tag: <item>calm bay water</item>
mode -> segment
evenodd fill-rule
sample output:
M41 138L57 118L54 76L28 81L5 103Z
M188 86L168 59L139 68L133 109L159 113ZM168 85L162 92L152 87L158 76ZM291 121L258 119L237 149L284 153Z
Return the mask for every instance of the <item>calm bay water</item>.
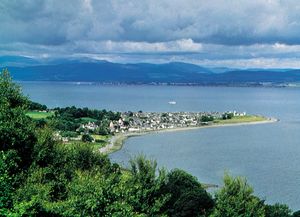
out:
M181 168L195 175L201 182L218 184L222 184L222 176L227 169L231 174L246 176L250 184L254 186L255 193L271 203L278 202L285 203L294 209L300 209L300 105L300 89L284 88L286 89L273 88L189 87L167 86L118 86L65 83L37 82L26 82L22 84L24 93L30 96L32 100L45 104L51 107L75 106L122 111L220 111L233 110L279 118L280 122L271 124L215 128L176 132L153 134L128 139L122 150L111 155L112 160L126 165L130 157L142 153L157 160L159 166L169 168ZM177 105L169 105L168 101L176 101Z

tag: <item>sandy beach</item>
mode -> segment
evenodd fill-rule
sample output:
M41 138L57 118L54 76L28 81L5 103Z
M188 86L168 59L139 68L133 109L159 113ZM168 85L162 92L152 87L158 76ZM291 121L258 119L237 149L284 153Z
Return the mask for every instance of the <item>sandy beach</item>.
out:
M207 125L191 127L172 128L157 130L153 130L138 132L132 132L120 133L113 135L109 141L109 144L104 147L100 148L99 151L104 154L109 154L119 150L123 147L124 141L130 137L146 135L146 134L155 133L164 133L181 131L194 130L205 128L227 127L235 126L252 125L265 124L278 122L279 120L275 118L267 118L266 120L260 121L247 122L229 123L215 123L211 125Z

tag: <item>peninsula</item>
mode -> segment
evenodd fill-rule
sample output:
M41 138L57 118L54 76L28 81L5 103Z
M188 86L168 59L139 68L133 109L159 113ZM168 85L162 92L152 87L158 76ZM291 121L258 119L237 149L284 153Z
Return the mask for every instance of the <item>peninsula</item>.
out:
M109 154L121 149L126 139L130 137L144 135L150 133L156 133L180 131L191 130L203 128L219 127L243 125L272 123L279 120L275 118L267 118L263 116L255 115L247 115L245 112L241 113L234 111L221 113L217 112L179 112L171 113L173 112L159 113L149 112L123 113L118 121L112 122L110 124L110 128L114 135L109 140L107 145L99 149L100 153Z
M96 150L104 154L108 154L118 150L121 148L126 138L134 136L138 136L150 133L177 131L188 130L211 127L232 126L250 124L258 124L274 122L278 120L274 118L269 118L259 115L250 115L245 112L230 111L222 112L145 112L141 111L135 112L130 111L126 112L115 112L103 110L98 110L86 108L80 108L72 107L48 109L47 106L38 103L30 102L30 109L27 113L36 123L39 128L48 123L52 125L54 129L54 136L55 140L68 144L76 142L81 143L89 143Z

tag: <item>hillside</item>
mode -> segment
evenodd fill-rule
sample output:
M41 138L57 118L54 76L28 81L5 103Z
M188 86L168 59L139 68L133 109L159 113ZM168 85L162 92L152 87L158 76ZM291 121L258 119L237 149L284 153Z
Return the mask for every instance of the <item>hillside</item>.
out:
M74 60L72 61L64 61L35 65L16 66L16 64L7 67L11 72L14 79L21 81L64 81L87 82L112 83L143 84L157 83L180 84L216 85L260 85L264 83L279 84L300 82L300 70L284 69L250 69L252 70L227 69L222 72L216 68L208 68L186 63L174 62L163 64L153 64L147 63L127 64L113 63L105 61L80 61Z

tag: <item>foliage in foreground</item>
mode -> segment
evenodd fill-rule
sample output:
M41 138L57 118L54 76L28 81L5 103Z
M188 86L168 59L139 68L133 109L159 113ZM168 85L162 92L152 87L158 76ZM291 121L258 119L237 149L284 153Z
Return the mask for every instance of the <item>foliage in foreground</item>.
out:
M216 193L216 205L215 210L213 216L216 217L237 217L242 215L240 214L247 214L247 216L260 217L265 216L264 204L258 198L253 195L253 190L247 183L245 179L240 177L236 178L232 178L227 174L225 174L224 179L224 187Z
M54 141L52 128L46 126L39 128L35 127L33 120L26 116L29 102L27 98L22 95L19 87L13 83L8 73L5 69L0 76L0 216L136 216L234 216L250 216L284 217L299 216L299 211L292 214L287 206L278 204L268 205L253 195L253 191L244 178L235 178L225 175L224 186L216 194L214 198L205 190L195 177L181 170L177 169L168 172L163 169L157 169L156 162L140 156L132 160L128 171L122 170L118 164L112 164L107 157L97 152L88 144L61 144Z

